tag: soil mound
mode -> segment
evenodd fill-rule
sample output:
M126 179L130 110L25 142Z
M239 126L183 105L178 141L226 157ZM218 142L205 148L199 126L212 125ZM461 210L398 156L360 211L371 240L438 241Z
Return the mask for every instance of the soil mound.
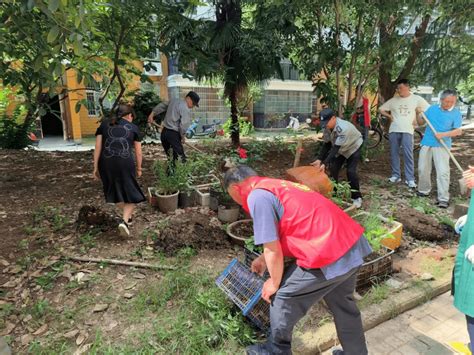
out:
M403 224L404 230L409 232L412 237L419 240L430 241L446 241L454 237L454 231L451 227L441 223L431 215L427 215L413 208L406 207L395 212L395 218Z
M169 220L166 226L159 232L155 242L155 248L163 252L168 256L174 255L181 249L185 247L190 247L196 250L211 249L219 249L228 248L230 244L225 233L220 226L211 224L210 219L197 212L192 211L187 214L181 214Z

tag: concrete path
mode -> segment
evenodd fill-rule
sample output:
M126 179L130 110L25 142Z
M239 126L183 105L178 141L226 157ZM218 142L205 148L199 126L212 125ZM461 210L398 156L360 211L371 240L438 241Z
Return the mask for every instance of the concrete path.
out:
M366 332L366 337L370 355L440 355L463 354L455 351L449 347L448 343L454 341L466 344L469 340L466 323L465 316L454 308L452 298L448 292L422 305L400 315ZM329 355L332 351L326 351L323 355Z
M69 141L64 140L63 137L47 137L40 140L38 146L33 149L41 151L88 151L94 149L94 144L90 142L84 143L77 143Z

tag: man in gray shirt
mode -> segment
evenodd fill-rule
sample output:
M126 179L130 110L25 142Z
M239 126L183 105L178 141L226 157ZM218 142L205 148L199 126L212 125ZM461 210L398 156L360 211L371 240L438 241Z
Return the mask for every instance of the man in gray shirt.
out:
M312 165L318 167L329 166L330 175L337 183L339 175L339 172L345 162L347 166L347 176L351 189L351 195L354 204L357 208L361 207L362 202L357 171L357 166L360 159L360 151L363 141L362 135L356 127L351 123L342 119L337 117L335 112L329 108L325 108L320 113L320 125L325 131L323 137L325 143L320 153L319 157Z
M166 112L162 125L163 127L161 133L161 142L167 155L170 156L170 149L173 149L173 162L180 156L183 162L186 160L184 149L182 144L185 139L185 133L191 122L191 113L190 109L194 107L199 107L199 102L200 98L198 94L193 91L189 91L184 100L173 99L166 105L165 103L161 103L154 107L147 120L151 123L154 119L154 116L156 116Z

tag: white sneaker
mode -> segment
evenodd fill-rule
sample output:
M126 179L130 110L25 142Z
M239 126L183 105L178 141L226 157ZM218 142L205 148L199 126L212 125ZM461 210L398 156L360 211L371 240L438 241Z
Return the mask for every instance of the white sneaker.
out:
M353 207L354 205L357 209L361 208L362 204L362 198L358 197L360 198L354 199L353 200Z
M411 181L405 181L406 185L410 188L416 188L417 186L414 180L409 180Z
M121 222L118 227L119 233L121 237L128 237L130 236L130 232L127 223L124 221Z
M401 181L401 179L400 178L395 176L392 176L387 180L391 183L397 183Z

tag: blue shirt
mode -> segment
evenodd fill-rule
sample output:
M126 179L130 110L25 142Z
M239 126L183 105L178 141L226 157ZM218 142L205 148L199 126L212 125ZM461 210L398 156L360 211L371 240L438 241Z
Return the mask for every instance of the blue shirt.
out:
M426 110L425 114L430 121L436 131L439 133L452 131L453 129L460 128L462 124L462 116L460 111L456 108L454 108L450 111L444 110L438 105L432 105ZM431 128L427 125L424 136L421 142L421 146L436 147L441 147L441 145L435 136ZM442 138L450 149L452 141L450 137Z
M247 202L249 207L249 211L253 220L254 237L255 245L273 242L279 239L279 229L278 231L279 220L283 217L284 210L283 206L276 196L267 190L259 189L255 189L249 194ZM369 244L363 235L360 238L349 251L336 261L329 265L321 268L326 279L329 280L345 274L354 268L363 264L363 259L372 252Z

